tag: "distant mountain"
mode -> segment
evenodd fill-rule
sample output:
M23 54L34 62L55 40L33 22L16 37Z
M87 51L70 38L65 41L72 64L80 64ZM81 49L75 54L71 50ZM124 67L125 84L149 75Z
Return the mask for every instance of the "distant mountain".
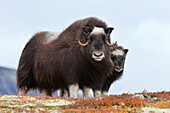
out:
M5 94L15 95L19 92L18 91L16 87L16 71L17 70L3 67L0 67L0 95L7 95ZM40 95L38 91L36 92L30 91L29 90L28 95L37 96L39 96Z
M0 95L9 94L14 95L12 94L17 94L16 85L16 78L15 73L16 75L16 70L2 67L0 67Z
M5 94L15 95L19 92L18 91L16 87L16 71L17 70L3 67L0 67L0 95L7 95ZM38 91L37 92L29 91L28 95L36 96L40 95ZM78 97L81 98L82 96L82 94L79 90ZM53 93L53 96L57 96L57 91Z
M7 95L5 94L15 95L19 92L18 91L16 87L16 71L17 70L3 67L0 67L0 95ZM40 95L38 91L37 92L29 91L28 95L37 96L39 96Z

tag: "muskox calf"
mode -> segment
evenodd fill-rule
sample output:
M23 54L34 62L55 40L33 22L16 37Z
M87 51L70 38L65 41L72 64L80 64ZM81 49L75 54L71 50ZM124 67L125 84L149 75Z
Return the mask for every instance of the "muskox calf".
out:
M126 57L126 55L128 51L128 49L125 49L121 46L116 46L115 48L114 46L111 50L112 54L111 52L111 58L114 64L114 69L112 74L108 77L107 78L104 83L103 87L102 88L102 95L107 95L110 87L113 82L117 80L122 76L124 69L124 65Z
M47 95L51 96L53 91L64 88L69 91L69 97L77 97L77 94L79 87L81 88L85 86L89 87L95 90L101 90L101 86L106 78L112 73L113 69L113 63L111 59L110 51L110 47L116 44L110 44L110 35L113 29L114 28L108 28L106 24L102 21L96 18L91 17L85 19L79 20L70 25L69 27L59 34L58 38L51 40L45 40L48 34L45 32L41 32L34 35L26 45L21 55L17 71L17 85L20 94L25 94L31 89L39 89L43 91Z

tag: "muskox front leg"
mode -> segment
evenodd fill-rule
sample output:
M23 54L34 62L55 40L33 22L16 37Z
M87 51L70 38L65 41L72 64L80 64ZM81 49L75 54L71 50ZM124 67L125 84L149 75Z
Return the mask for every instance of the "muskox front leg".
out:
M93 92L95 98L98 97L102 96L101 95L101 89L94 89Z
M107 96L108 95L108 91L102 91L101 95L103 96Z
M77 94L79 89L79 85L77 83L69 85L69 94L70 98L77 98Z
M109 89L111 85L112 84L105 84L102 88L102 96L107 96L108 94Z
M85 86L83 88L83 98L86 99L91 98L92 97L90 93L90 88Z

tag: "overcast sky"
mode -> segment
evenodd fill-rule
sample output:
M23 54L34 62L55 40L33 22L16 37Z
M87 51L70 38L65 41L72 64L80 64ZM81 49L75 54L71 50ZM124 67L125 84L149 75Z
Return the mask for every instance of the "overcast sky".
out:
M125 66L124 74L122 78L114 83L113 84L109 92L111 94L125 93L130 92L130 93L139 92L143 91L144 89L148 91L170 91L170 31L170 0L101 0L84 0L86 1L78 0L59 0L61 1L55 0L0 0L0 66L2 66L16 69L18 64L21 53L25 45L31 37L33 35L37 32L42 31L48 31L61 32L77 19L81 19L92 16L101 19L107 23L111 27L115 28L111 36L111 41L118 41L118 44L124 47L129 49Z

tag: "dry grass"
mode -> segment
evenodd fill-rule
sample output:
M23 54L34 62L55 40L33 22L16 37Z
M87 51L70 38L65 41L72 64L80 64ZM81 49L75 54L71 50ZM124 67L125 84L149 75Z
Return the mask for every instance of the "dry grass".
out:
M144 112L153 112L153 113L158 111L163 113L164 111L166 113L170 112L170 92L163 92L151 93L141 92L143 93L133 94L112 95L93 99L95 98L87 99L73 99L57 97L46 97L46 98L38 96L30 96L10 95L0 95L0 112L5 112L9 113L14 112L48 112L55 112L72 113L76 112L81 113L85 112L89 113L93 112L94 113L123 113Z

